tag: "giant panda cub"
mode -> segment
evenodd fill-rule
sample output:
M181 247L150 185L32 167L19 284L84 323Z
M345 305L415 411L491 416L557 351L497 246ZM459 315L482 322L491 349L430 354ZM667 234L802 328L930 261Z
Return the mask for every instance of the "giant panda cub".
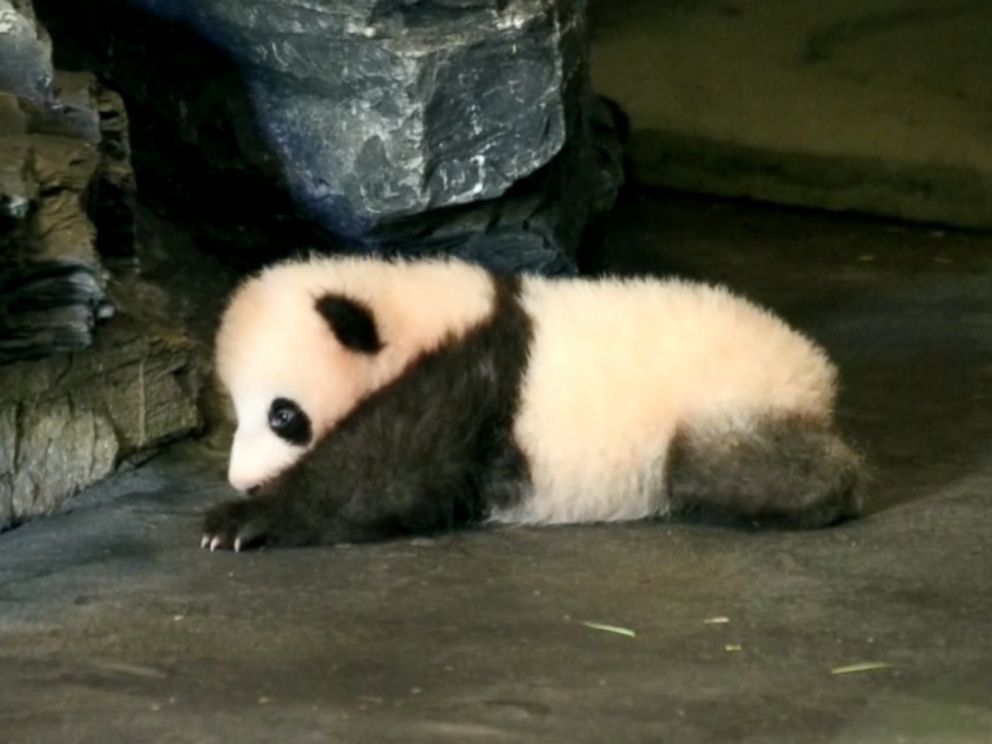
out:
M342 256L276 264L246 282L234 293L217 334L217 371L238 416L229 463L229 482L247 497L220 504L207 512L201 545L212 550L364 541L480 523L547 524L620 521L692 513L799 527L823 526L858 514L860 460L833 429L836 370L821 349L770 313L718 287L676 280L503 278L457 260L406 261Z

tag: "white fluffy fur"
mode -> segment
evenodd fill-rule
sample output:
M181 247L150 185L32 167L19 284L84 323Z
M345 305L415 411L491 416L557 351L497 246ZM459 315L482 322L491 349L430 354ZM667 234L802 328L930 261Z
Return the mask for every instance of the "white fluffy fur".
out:
M708 421L734 426L763 412L792 412L818 419L830 417L835 393L835 369L821 350L776 317L721 288L678 281L620 280L558 282L535 278L525 280L522 302L534 324L534 339L515 430L516 441L528 458L533 484L533 496L517 508L492 515L498 522L555 523L636 519L666 511L663 486L665 453L678 424Z
M306 449L288 444L272 433L266 421L270 402L278 396L294 399L310 417L316 440L329 430L365 396L392 381L417 355L438 345L447 335L457 337L492 313L495 286L487 272L460 262L435 261L390 263L364 258L337 258L279 263L243 284L235 293L221 321L216 347L217 372L234 403L238 421L229 468L229 482L239 490L247 489L282 471L305 453ZM327 293L337 293L362 302L372 309L384 348L376 355L364 355L342 348L321 316L315 310L315 299Z
M520 506L491 515L496 521L526 523L627 520L664 512L665 456L675 430L680 424L739 427L763 412L789 412L825 420L830 416L835 392L835 370L820 349L769 313L722 289L678 281L641 280L555 281L533 277L523 280L522 304L532 319L534 333L514 434L529 463L534 489ZM218 339L218 371L236 406L239 423L232 452L230 479L235 488L248 488L279 472L306 451L286 444L269 431L265 418L272 397L292 397L311 417L317 439L329 430L364 397L397 377L414 357L450 336L459 337L494 311L494 285L486 271L456 262L387 263L370 259L328 259L278 265L242 286L225 315ZM342 349L314 308L315 297L333 291L364 302L373 310L385 348L373 356Z

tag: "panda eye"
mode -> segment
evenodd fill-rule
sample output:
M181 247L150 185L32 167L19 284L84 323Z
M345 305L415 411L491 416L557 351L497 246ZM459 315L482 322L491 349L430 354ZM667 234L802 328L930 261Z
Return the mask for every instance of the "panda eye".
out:
M297 414L294 410L288 407L281 407L274 410L271 417L271 423L274 429L284 429L289 427L296 418Z
M281 438L293 444L304 446L311 440L311 425L308 417L296 403L286 398L277 398L271 403L268 415L268 423L271 430Z

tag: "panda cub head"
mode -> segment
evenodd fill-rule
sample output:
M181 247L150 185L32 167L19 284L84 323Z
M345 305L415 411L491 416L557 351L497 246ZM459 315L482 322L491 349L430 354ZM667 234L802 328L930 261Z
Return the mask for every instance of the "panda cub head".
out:
M288 264L251 279L236 292L223 317L217 339L217 373L229 394L238 418L227 477L237 490L248 491L278 475L298 460L369 392L379 374L376 363L383 345L371 310L361 301L309 281L306 271Z
M216 370L233 404L238 421L229 464L229 480L237 490L248 491L274 478L294 464L367 397L397 378L420 355L458 338L493 312L495 291L491 275L479 268L452 260L389 261L367 257L334 257L291 261L271 266L236 289L223 316L216 342Z

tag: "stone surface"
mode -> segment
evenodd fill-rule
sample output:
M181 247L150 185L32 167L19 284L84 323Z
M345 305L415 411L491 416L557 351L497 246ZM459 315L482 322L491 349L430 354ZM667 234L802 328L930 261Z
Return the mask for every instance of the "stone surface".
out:
M33 516L58 510L78 491L106 477L129 458L190 432L199 422L196 398L199 377L189 345L176 340L162 321L166 313L153 314L147 306L154 288L136 277L134 197L127 119L120 97L100 87L90 73L53 72L47 34L35 23L29 0L0 1L0 531ZM125 272L118 276L113 297L131 307L126 315L96 334L96 324L114 315L107 262Z
M501 198L398 221L375 231L363 240L364 246L380 251L405 255L443 253L459 256L504 272L527 270L550 274L573 274L584 244L596 242L587 238L587 233L599 217L612 207L623 179L623 116L606 99L596 99L591 116L583 125L589 134L573 138L551 165L516 185Z
M5 90L26 98L41 99L49 95L54 73L52 64L51 43L45 30L37 22L30 0L0 0L0 90Z
M96 102L99 114L100 139L99 143L101 155L96 192L94 196L93 219L98 226L97 249L106 261L130 263L136 261L136 187L131 158L129 122L123 100L116 92L101 87L98 91Z
M322 0L305 4L262 0L101 0L83 5L40 0L37 8L59 41L57 52L68 64L100 70L127 98L138 142L136 158L144 183L197 200L215 200L218 190L255 216L285 209L285 193L293 195L293 207L350 248L429 252L459 245L464 253L519 267L556 270L574 254L581 230L611 200L621 177L614 130L593 126L595 100L589 93L584 0L435 0L413 3L390 0ZM517 256L508 236L521 235ZM86 22L96 12L101 24Z
M0 298L0 362L86 348L91 342L95 321L107 303L104 273L95 250L95 230L85 210L88 194L99 164L98 146L85 140L41 134L14 134L6 137L0 131L0 169L13 176L0 180L0 207L5 211L6 234L0 264L0 282L4 291Z
M199 380L189 343L167 332L120 319L102 330L95 345L84 353L0 366L0 530L31 517L58 511L77 492L109 475L127 458L189 433L200 424L196 402Z
M992 596L989 592L992 471L992 333L992 247L986 238L799 213L679 200L670 194L629 194L604 230L614 270L674 272L730 282L776 308L826 345L843 367L841 410L844 426L868 448L877 470L875 514L840 528L809 533L753 532L663 524L496 530L372 545L219 555L199 550L199 510L227 495L221 458L207 458L187 446L79 496L75 511L0 534L0 737L12 744L76 741L274 742L569 742L986 744L992 724ZM890 668L838 675L831 670L860 662L886 662ZM633 638L590 628L586 621L630 627Z
M134 262L134 185L122 101L113 94L100 88L91 74L58 73L50 99L33 100L0 91L0 321L0 363L60 352L78 351L90 345L96 322L114 312L106 292L107 277L103 257Z
M72 507L76 493L120 468L199 428L202 408L217 408L221 401L200 394L206 377L209 330L234 276L194 249L190 239L143 210L142 272L119 270L106 287L118 313L95 333L93 345L80 353L48 355L41 359L0 365L0 531L28 519ZM72 304L64 305L58 326L52 325L53 298L70 292L93 293L93 279L82 264L37 262L33 278L19 271L6 287L0 271L0 319L5 304L19 304L22 323L31 319L25 307L36 301L44 320L38 326L66 328L70 320L88 326L89 316ZM191 329L205 343L196 343L176 328Z
M830 0L809 4L791 0L666 2L634 0L622 4L591 0L593 81L598 90L618 100L634 123L628 151L638 178L673 188L992 229L992 138L988 131L992 106L992 47L987 38L992 24L992 4L978 0L947 2L940 0Z
M109 305L102 277L96 274L92 265L82 261L57 260L0 268L0 365L23 359L40 358L54 353L80 351L91 345L97 315Z

